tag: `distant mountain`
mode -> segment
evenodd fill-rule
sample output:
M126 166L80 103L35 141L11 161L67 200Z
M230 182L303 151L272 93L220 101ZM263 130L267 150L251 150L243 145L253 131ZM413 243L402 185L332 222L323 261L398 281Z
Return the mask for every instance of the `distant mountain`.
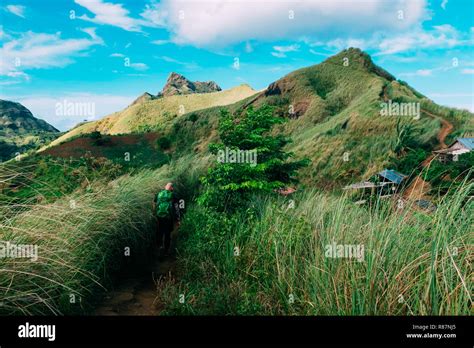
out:
M198 83L197 88L195 83L193 83L195 92L192 92L158 97L146 92L136 99L130 106L123 110L107 116L97 121L89 122L77 126L51 143L53 146L79 135L98 131L104 134L122 134L155 131L159 130L164 131L168 129L172 124L174 119L184 114L217 106L222 106L231 104L248 97L256 94L257 92L249 86L244 84L224 91L206 92L196 92L205 90L202 84L207 84L208 88L221 89L216 85L212 87L214 83L210 82L208 83ZM166 95L167 86L165 86L164 90Z
M9 135L16 136L24 134L28 134L46 132L59 132L56 128L49 124L45 121L34 117L30 111L26 107L19 103L5 100L0 100L0 134L5 136Z
M19 103L5 100L0 100L0 161L4 161L9 159L17 154L44 144L53 139L60 133L57 129L43 120L34 117L32 113L26 107Z
M221 91L221 88L214 81L202 82L197 81L193 82L189 80L184 76L174 72L172 72L169 76L167 81L161 92L158 93L158 97L164 96L165 97L169 96L178 95L198 93L208 93Z
M165 85L162 90L163 91L158 92L156 96L146 92L133 101L131 105L141 104L145 102L159 98L180 95L208 93L218 92L222 90L214 81L201 82L197 81L193 82L189 80L184 76L174 72L172 72L169 76Z
M158 98L147 92L144 93L136 99L134 100L130 106L144 103L151 100Z

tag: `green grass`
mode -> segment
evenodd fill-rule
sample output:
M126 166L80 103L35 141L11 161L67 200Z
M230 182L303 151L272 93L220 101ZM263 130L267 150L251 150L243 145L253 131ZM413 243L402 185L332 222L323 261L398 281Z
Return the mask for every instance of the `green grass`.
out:
M34 262L24 258L0 258L0 297L2 301L0 308L0 314L71 314L86 313L91 310L103 291L123 265L144 257L153 245L155 226L151 205L153 196L165 183L186 173L187 187L191 187L191 181L196 182L199 168L197 162L191 163L188 158L155 170L144 170L135 175L126 175L107 183L97 184L91 192L76 191L60 198L51 203L26 205L7 218L3 216L0 222L0 241L18 244L38 245L38 260ZM186 197L192 194L178 183L177 188L181 196ZM130 256L125 256L126 248L130 248ZM75 296L75 304L69 301Z
M132 107L121 113L120 121L110 125L107 119L78 127L56 143L98 128L114 132L145 132L159 130L170 143L109 148L105 144L99 145L106 157L114 159L112 165L95 164L96 159L80 159L76 161L30 158L0 165L0 184L18 182L0 188L0 240L24 244L38 244L40 260L32 262L21 259L0 258L0 314L68 314L87 313L130 258L124 257L124 248L128 246L135 261L145 260L152 244L154 224L150 208L152 196L166 181L175 180L178 196L185 198L187 210L180 232L177 280L161 284L158 294L165 305L165 314L252 314L359 315L469 314L472 307L469 233L473 224L472 183L455 183L445 195L437 197L438 210L430 215L408 208L399 212L388 202L377 202L371 207L355 206L349 197L335 195L343 185L368 177L388 165L397 165L410 171L420 159L418 153L393 160L392 146L396 138L396 118L382 118L379 113L384 87L392 100L421 101L423 108L450 120L456 128L450 137L473 135L472 113L437 106L405 84L396 81L357 52L343 52L320 65L298 70L278 81L282 94L247 98L228 106L229 110L238 114L251 104L257 107L265 103L276 106L278 114L288 117L288 107L306 105L307 110L277 129L294 139L286 150L295 152L295 158L311 158L311 166L301 171L302 185L294 198L295 207L281 197L255 197L254 203L233 215L222 215L195 205L194 198L199 189L198 178L209 165L208 143L218 141L217 128L220 106L201 109L216 104L211 93L201 100L186 96L189 113L175 117L181 98L155 101ZM441 122L422 113L416 147L428 153L437 145L436 137ZM323 249L334 240L337 244L363 244L366 261L326 258ZM135 156L130 166L119 161L125 151ZM344 68L342 59L348 53L350 65ZM155 170L168 160L168 152L172 153L171 163ZM430 179L438 179L444 174L437 170ZM185 305L178 302L179 294L185 294ZM83 300L70 303L71 294ZM123 167L117 172L113 171L117 163ZM345 152L349 152L348 161L342 160ZM172 109L159 108L164 103Z
M193 314L304 315L469 315L472 304L472 290L470 262L470 235L474 220L474 203L471 197L474 185L465 183L461 188L441 201L434 215L425 215L408 207L400 212L387 202L377 204L371 208L355 206L347 197L334 197L314 191L307 191L294 197L295 208L291 209L291 202L282 198L256 199L249 211L234 215L221 215L193 205L183 221L179 243L179 263L178 282L165 284L160 290L160 298L166 305L165 314ZM338 244L364 245L364 262L346 258L329 258L325 256L325 246L334 242ZM185 294L186 303L178 303L179 294ZM236 256L236 246L241 253Z
M86 134L95 131L99 131L104 134L122 134L138 132L138 133L154 131L167 131L176 118L180 118L184 114L203 109L231 104L248 97L257 92L247 85L241 85L230 89L218 92L182 95L178 95L154 99L143 103L132 105L121 111L119 111L107 116L100 120L83 124L74 128L60 137L51 144L53 146L82 134Z

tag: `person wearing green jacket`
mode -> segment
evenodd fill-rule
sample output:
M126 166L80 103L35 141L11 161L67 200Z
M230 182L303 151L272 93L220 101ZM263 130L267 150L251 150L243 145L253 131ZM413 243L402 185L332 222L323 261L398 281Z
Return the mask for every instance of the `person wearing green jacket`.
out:
M165 185L165 189L157 193L154 198L153 205L153 209L157 218L157 244L160 251L163 247L164 256L168 256L170 251L171 237L171 233L173 230L175 221L179 221L179 210L177 201L173 192L173 184L170 182Z

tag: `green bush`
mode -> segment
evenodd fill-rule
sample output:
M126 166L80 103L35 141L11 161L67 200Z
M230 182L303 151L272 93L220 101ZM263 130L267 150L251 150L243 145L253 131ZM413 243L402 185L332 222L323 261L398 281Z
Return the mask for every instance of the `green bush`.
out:
M160 136L162 137L158 138L157 143L160 149L165 150L169 149L171 146L171 140L166 136Z
M307 160L289 161L292 154L284 151L283 147L289 143L290 139L282 135L273 135L269 133L273 126L284 122L283 118L273 116L273 108L269 106L264 106L257 110L250 108L243 115L234 117L227 111L222 111L218 129L221 143L209 144L210 152L217 156L218 163L214 167L210 168L208 174L201 179L204 186L203 194L199 198L200 203L208 206L212 206L220 210L231 210L236 209L244 203L254 192L263 192L272 193L276 190L282 188L291 183L296 183L296 171L306 165ZM226 150L233 151L253 151L253 163L245 163L229 162L224 159L218 160Z

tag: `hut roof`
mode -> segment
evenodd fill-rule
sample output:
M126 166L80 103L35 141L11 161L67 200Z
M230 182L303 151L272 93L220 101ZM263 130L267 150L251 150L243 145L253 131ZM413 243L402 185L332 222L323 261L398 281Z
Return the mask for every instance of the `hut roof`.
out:
M459 141L462 145L470 150L474 150L474 138L458 138L457 141Z
M380 172L377 174L381 177L393 183L397 184L397 185L401 183L406 176L406 175L400 173L394 170L389 169L385 169Z

